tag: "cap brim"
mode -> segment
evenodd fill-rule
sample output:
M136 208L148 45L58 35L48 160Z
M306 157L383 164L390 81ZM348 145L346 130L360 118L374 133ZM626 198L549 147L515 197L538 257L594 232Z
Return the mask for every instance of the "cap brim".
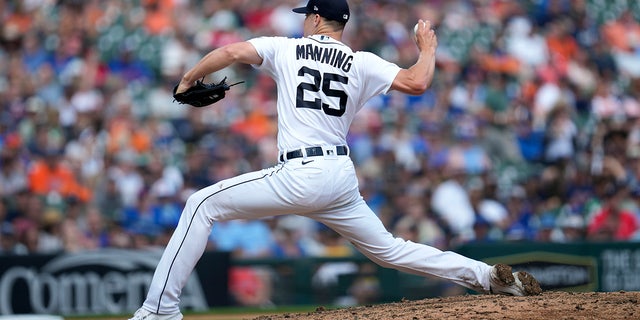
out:
M298 7L300 8L296 8L292 9L293 12L301 14L305 14L308 13L307 7Z

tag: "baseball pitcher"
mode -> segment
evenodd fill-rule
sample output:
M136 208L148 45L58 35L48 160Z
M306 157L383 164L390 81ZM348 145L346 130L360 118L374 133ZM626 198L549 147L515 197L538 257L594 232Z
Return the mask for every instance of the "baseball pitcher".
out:
M541 290L536 280L525 272L512 272L511 267L501 264L493 266L450 252L396 238L389 232L360 195L358 181L346 141L347 132L355 115L371 97L394 90L413 95L423 94L434 77L437 38L428 21L419 20L415 32L415 41L420 53L415 64L406 70L369 52L355 52L341 41L344 27L350 18L350 11L346 0L309 0L308 5L292 10L305 16L303 38L261 37L220 47L205 56L185 74L174 90L174 97L198 85L199 80L234 63L249 64L271 76L277 84L278 135L279 162L275 166L224 180L196 192L188 198L178 225L157 266L146 300L132 319L182 319L179 304L180 292L205 249L213 224L230 219L256 219L274 215L295 214L309 217L328 226L350 241L363 254L380 265L418 275L439 277L483 293L522 295L540 294Z

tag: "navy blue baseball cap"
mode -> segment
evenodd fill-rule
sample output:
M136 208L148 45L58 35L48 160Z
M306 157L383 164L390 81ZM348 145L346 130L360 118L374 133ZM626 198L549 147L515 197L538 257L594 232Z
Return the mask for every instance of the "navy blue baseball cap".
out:
M327 19L346 23L350 16L350 12L348 4L346 0L309 0L305 7L294 8L293 12L297 13L306 14L317 14Z

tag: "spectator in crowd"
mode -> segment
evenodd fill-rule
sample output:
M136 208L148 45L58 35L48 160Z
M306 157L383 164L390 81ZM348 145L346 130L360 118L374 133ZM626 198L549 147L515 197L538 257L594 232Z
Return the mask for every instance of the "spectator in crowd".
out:
M296 223L298 221L291 219L285 219L280 218L276 219L273 219L276 225L274 231L273 229L274 240L270 255L277 258L291 258L308 256L307 248L304 242L304 228L300 225Z
M487 76L487 90L483 108L481 112L480 119L486 124L483 130L483 139L487 153L492 157L494 162L498 163L503 162L512 164L516 164L522 162L522 154L518 146L514 128L515 114L515 109L513 104L514 98L509 96L507 73L489 73Z
M10 152L5 149L0 154L0 196L9 196L17 194L19 190L23 189L27 187L27 178L26 171L22 164L19 160L17 155Z
M622 202L628 194L629 190L624 186L620 186L611 181L607 188L602 208L595 215L589 224L587 236L591 241L625 241L630 240L640 227L635 214L622 207Z
M555 213L550 211L546 211L538 215L534 218L536 223L536 232L534 240L540 242L557 242L557 226Z
M125 150L116 154L115 163L110 167L107 170L108 177L117 181L116 186L124 208L131 208L136 207L145 187L142 172L137 167L137 154L131 150Z
M471 176L476 175L480 175L490 170L494 165L490 155L490 146L480 143L484 139L480 137L480 130L477 120L465 115L460 117L457 125L453 133L455 141L448 150L448 161L451 166L461 166L466 174Z
M48 151L42 160L35 160L31 168L28 173L28 178L30 191L37 195L46 196L54 194L58 197L65 197L72 196L86 202L90 200L92 196L92 192L78 181L76 175L66 164L61 150L57 149L53 149Z
M38 238L38 244L37 253L52 254L63 252L64 248L61 231L62 213L55 209L51 208L46 211L41 219L39 228L40 230Z
M216 224L213 229L210 238L212 246L217 250L227 251L232 252L235 257L252 258L269 256L271 248L273 248L274 242L273 236L265 221L259 220L235 220Z
M558 163L571 162L574 158L576 153L577 135L577 127L573 121L571 111L567 105L563 104L559 104L551 110L548 116L546 128L546 134L544 146L544 161L551 164Z
M439 223L441 223L432 211L430 206L431 198L429 189L421 188L415 186L407 190L408 197L404 198L404 202L403 214L394 225L393 232L395 235L403 239L425 244L438 248L442 248L447 246L447 235Z
M508 223L508 212L506 206L501 202L496 179L490 173L486 173L481 177L475 178L469 184L470 194L476 213L477 220L481 219L487 222L494 232L492 236L494 240L500 240L502 237L502 232Z
M4 222L0 227L0 254L5 255L25 255L29 253L25 245L16 238L15 232L13 226L8 222Z
M623 73L632 77L636 77L640 76L640 56L638 56L637 51L640 47L640 24L632 11L624 10L618 17L603 24L600 30L604 41L610 45L612 54L618 65L624 65Z
M103 214L94 206L91 206L87 208L85 215L85 225L82 231L84 232L85 238L87 242L87 246L94 248L103 248L111 246L108 231L108 227L105 223Z
M562 234L559 242L565 242L567 243L584 241L586 238L586 229L584 219L581 215L577 214L568 214L570 215L563 216L561 221L559 221L558 225L561 230Z
M503 232L505 241L529 241L533 239L535 235L534 229L532 225L533 210L534 210L533 206L525 188L519 185L514 185L507 196L506 207L508 215Z
M475 211L472 205L468 191L465 187L465 175L462 169L454 164L445 168L445 179L435 187L432 195L431 206L434 211L445 224L445 229L458 241L464 242L473 239L473 226L475 219Z
M517 16L512 18L505 27L505 33L506 49L508 53L519 61L521 66L520 72L525 75L531 76L539 66L546 64L550 55L546 40L535 23L531 22L530 17L524 16Z

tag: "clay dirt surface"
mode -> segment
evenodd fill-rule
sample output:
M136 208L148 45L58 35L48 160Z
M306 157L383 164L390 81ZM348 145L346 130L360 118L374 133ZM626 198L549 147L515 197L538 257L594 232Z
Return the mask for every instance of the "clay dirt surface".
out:
M263 320L353 320L370 319L383 320L387 319L398 320L440 319L527 319L531 320L580 319L640 319L640 292L589 292L583 293L552 291L546 291L539 295L533 296L521 297L494 295L467 295L439 298L434 298L412 301L405 300L393 303L336 309L330 309L319 306L314 312L265 315L246 319Z

